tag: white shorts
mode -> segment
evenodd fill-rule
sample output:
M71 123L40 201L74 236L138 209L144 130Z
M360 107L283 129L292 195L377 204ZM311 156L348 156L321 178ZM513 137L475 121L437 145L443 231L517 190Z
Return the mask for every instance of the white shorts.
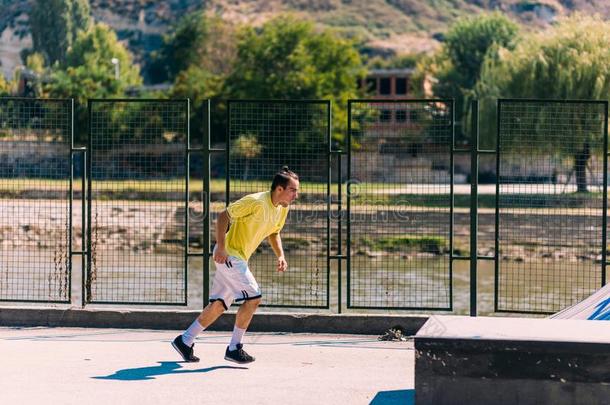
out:
M215 262L216 270L210 294L209 302L221 301L227 310L234 301L242 301L260 298L262 295L258 284L248 266L248 263L241 259L233 256L229 256L227 262L222 264Z

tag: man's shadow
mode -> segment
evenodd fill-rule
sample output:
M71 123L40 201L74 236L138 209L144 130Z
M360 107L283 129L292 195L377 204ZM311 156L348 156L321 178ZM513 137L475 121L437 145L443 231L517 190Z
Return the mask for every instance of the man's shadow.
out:
M156 376L172 374L204 373L220 369L248 369L247 367L227 366L216 366L194 370L182 369L181 362L165 362L157 362L161 365L156 366L135 368L125 369L116 371L115 373L107 376L96 376L91 378L95 379L128 381L141 380L148 380L155 379Z

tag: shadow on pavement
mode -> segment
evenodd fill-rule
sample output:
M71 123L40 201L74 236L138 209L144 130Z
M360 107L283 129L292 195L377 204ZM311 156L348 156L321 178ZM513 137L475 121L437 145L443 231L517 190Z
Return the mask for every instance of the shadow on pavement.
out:
M118 370L114 374L106 376L96 376L91 378L95 379L128 381L141 380L146 380L155 379L156 376L172 374L204 373L221 369L238 369L247 370L247 367L229 366L216 366L193 370L183 369L179 362L159 362L160 365L156 366L135 368Z
M369 405L392 405L396 404L407 405L411 405L415 404L414 397L415 389L409 389L405 390L382 391L378 392L372 400Z

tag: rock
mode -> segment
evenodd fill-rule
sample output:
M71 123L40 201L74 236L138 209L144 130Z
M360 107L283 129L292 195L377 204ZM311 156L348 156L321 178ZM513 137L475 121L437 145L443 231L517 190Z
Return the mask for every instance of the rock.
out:
M383 256L384 256L384 254L383 252L373 251L366 251L365 254L370 258L379 258Z
M419 252L415 254L416 259L417 258L425 258L423 259L430 258L436 258L437 256L437 255L432 253L426 252Z

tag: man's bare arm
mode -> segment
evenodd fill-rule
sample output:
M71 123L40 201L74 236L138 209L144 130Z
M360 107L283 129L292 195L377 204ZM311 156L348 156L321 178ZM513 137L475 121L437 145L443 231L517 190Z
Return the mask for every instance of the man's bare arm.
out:
M214 254L214 260L218 263L223 263L227 260L228 256L225 249L225 238L227 229L230 222L230 218L226 210L223 210L217 218L215 231L216 235L216 250Z
M285 259L281 238L278 232L274 234L272 234L267 238L272 248L278 259L278 264L277 269L280 273L287 269L287 263Z

